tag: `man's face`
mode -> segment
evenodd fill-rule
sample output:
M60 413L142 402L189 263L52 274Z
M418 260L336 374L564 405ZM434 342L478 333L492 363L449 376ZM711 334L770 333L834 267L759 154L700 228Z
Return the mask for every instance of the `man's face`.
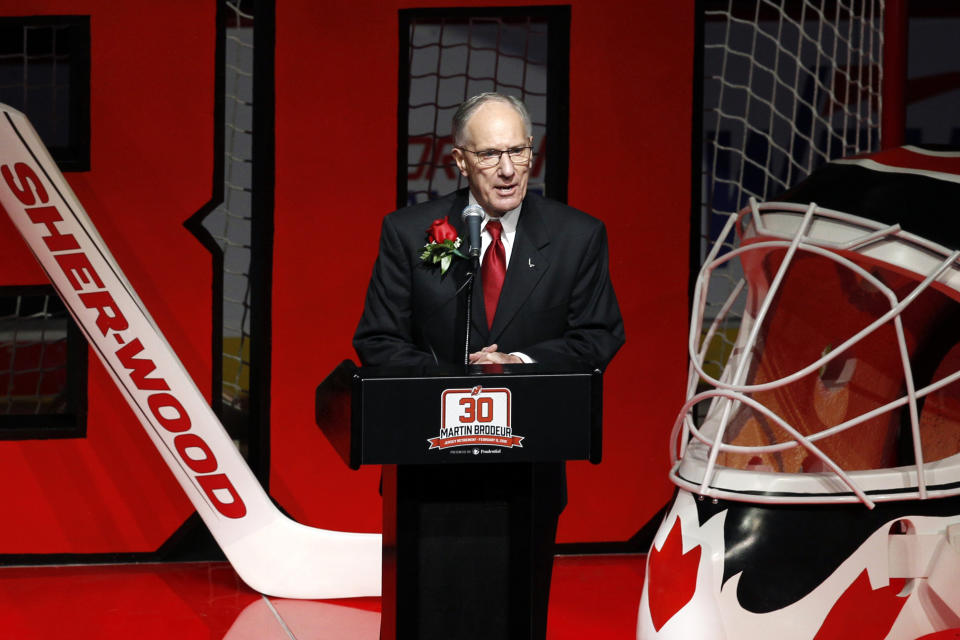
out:
M488 215L498 217L519 206L525 196L528 181L530 165L515 165L508 154L502 154L499 163L492 167L479 167L476 154L454 148L453 154L461 173L467 177L474 197ZM466 135L465 147L474 151L501 150L532 145L532 137L527 137L522 117L511 105L498 101L489 101L477 108L467 122L464 131Z

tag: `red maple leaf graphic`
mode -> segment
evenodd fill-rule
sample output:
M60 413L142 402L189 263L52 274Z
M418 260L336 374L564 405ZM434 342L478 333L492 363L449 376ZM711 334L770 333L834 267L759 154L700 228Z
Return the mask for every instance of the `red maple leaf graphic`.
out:
M898 596L906 581L903 579L891 579L889 585L875 590L870 586L867 570L865 568L857 578L844 592L832 607L814 640L848 640L853 637L862 640L883 640L887 635L908 598Z
M652 548L648 558L648 595L651 618L654 629L658 631L693 598L695 592L701 549L699 545L689 550L685 555L682 551L682 533L678 517L661 549Z

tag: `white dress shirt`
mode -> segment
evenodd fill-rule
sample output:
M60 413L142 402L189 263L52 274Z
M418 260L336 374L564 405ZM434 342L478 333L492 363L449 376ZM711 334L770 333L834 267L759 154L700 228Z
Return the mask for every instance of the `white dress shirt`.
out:
M522 206L522 202L521 205L510 211L502 215L499 219L501 223L503 230L501 234L501 241L504 247L506 264L509 267L511 255L515 237L519 215ZM484 211L484 218L481 224L481 264L487 250L492 242L492 238L486 227L490 220L494 219ZM469 194L469 204L472 205L478 204L471 191Z
M506 266L509 268L512 251L516 233L519 214L523 203L519 206L504 214L498 218L502 226L501 241L504 247ZM490 220L494 219L484 210L484 219L481 224L481 264L487 250L492 243L492 238L486 227ZM534 363L533 359L521 352L511 352L511 355L518 356L524 363ZM472 192L469 192L469 205L478 204Z

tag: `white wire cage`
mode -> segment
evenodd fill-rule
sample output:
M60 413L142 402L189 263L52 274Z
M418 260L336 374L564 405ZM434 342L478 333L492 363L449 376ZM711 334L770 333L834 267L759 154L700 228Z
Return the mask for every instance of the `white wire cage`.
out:
M673 427L671 479L680 487L708 497L764 503L874 502L946 496L960 494L960 402L960 355L953 332L938 329L960 303L960 252L892 225L816 205L779 202L759 204L752 198L748 206L730 218L704 263L696 284L690 329L687 398ZM734 312L742 317L730 357L720 374L705 367L707 355L727 315ZM736 260L744 273L718 312L705 313L712 276ZM914 358L932 355L938 364L933 375L915 375ZM728 240L736 228L739 241L732 246Z

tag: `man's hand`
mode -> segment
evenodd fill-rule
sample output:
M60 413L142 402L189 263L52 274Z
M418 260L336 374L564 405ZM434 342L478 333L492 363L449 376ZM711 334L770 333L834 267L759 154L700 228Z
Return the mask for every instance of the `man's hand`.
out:
M515 364L524 363L520 357L507 353L498 352L498 344L493 344L469 355L469 360L470 364Z

